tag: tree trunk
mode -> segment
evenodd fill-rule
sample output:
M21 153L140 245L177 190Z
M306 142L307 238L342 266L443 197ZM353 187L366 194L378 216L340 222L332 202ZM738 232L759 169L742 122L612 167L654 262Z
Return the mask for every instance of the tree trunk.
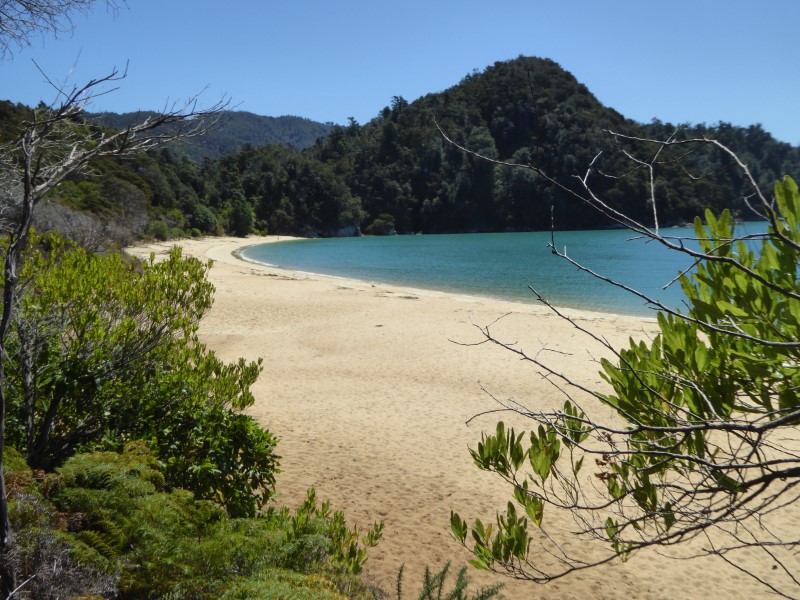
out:
M5 599L15 587L13 573L6 556L10 549L10 534L11 530L4 474L5 468L4 456L5 440L6 388L6 379L5 375L7 356L5 343L10 326L11 314L15 297L16 275L16 258L19 239L14 243L10 244L6 256L4 272L3 307L0 323L0 580L0 591Z

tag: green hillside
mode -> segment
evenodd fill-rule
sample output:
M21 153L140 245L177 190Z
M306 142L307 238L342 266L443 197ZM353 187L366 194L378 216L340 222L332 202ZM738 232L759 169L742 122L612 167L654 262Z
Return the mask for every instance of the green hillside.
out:
M551 60L521 57L466 76L457 86L410 103L398 96L371 122L338 127L302 154L274 148L248 148L219 160L209 170L208 203L216 209L235 196L245 199L254 212L256 228L274 233L331 235L350 232L355 225L368 233L386 233L542 230L552 226L563 229L606 227L608 222L533 171L497 165L473 157L445 141L437 125L458 144L493 159L538 167L553 179L577 191L580 186L574 175L583 174L596 155L602 153L590 185L614 207L646 221L651 213L649 174L640 169L631 173L633 165L607 130L639 137L667 138L677 126L658 122L639 124L602 105L581 83ZM741 214L746 208L740 197L742 181L723 156L705 151L684 157L683 165L666 159L654 176L663 225L687 222L708 207L718 211L728 207ZM742 128L722 124L685 126L679 136L718 138L746 159L755 177L768 187L780 173L792 173L800 162L799 149L776 141L757 125ZM628 151L652 153L655 149L633 144ZM686 177L685 168L702 177L694 181Z
M190 157L199 162L206 158L216 159L239 150L245 143L257 146L272 144L278 144L300 150L312 145L320 138L328 134L334 125L316 122L302 117L292 116L268 117L242 111L229 111L224 114L219 125L202 138L188 141L182 146ZM124 114L108 113L87 114L87 118L106 126L121 129L144 118L151 113L143 112L133 112Z
M593 162L589 184L610 206L645 222L652 219L652 199L658 203L660 225L682 224L709 208L717 212L730 207L738 217L748 217L740 171L732 168L729 157L708 149L681 156L680 151L661 154L651 185L649 171L633 164L625 152L645 158L658 149L653 145L615 140L608 130L638 138L718 138L746 161L755 179L767 190L782 173L795 174L800 163L799 149L775 140L757 124L745 128L723 123L678 126L663 122L637 123L599 102L588 89L551 59L520 57L471 73L450 89L409 102L397 96L369 123L331 127L296 117L261 117L242 112L227 113L220 126L196 145L166 148L124 162L108 159L95 164L92 172L67 180L51 199L56 203L43 210L55 224L92 217L114 231L120 240L145 234L164 238L179 235L259 232L316 236L426 232L464 232L599 228L614 224L585 206L569 192L582 192L579 178ZM16 122L29 114L30 108L0 102L0 137L13 135ZM87 123L120 128L145 115L86 115ZM567 188L558 188L535 170L502 165L478 158L445 141L443 132L457 144L490 159L533 166Z

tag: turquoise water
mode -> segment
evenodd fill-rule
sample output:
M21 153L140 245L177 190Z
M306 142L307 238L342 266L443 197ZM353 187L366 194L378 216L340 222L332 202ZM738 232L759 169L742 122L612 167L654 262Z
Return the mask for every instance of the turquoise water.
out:
M549 232L491 234L454 234L297 240L254 246L242 252L247 259L293 270L351 278L367 281L523 302L538 302L528 286L533 287L553 304L557 306L633 315L653 315L653 311L639 298L590 276L551 253L547 245L551 238ZM634 288L676 308L681 307L683 295L677 282L663 289L680 271L691 266L689 258L642 239L631 239L631 232L623 230L557 232L555 239L556 245L573 259L603 275ZM669 229L669 236L692 237L692 229ZM749 233L765 230L761 224L747 224Z

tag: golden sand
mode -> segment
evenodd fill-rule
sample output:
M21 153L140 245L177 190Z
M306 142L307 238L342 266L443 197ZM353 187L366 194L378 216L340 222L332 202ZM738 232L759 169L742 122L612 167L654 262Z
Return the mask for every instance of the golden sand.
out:
M245 262L233 253L239 248L275 238L208 238L179 242L186 254L215 260L209 276L216 288L215 305L201 325L201 338L225 360L264 358L264 372L252 390L257 400L248 412L280 438L281 472L277 479L278 503L296 507L312 485L351 521L365 527L377 520L385 521L384 538L370 553L367 576L391 591L398 568L404 563L407 595L419 586L425 564L437 569L450 560L456 570L470 557L449 535L449 511L456 510L469 521L476 517L492 522L511 494L498 478L477 471L468 452L499 419L525 426L525 422L508 414L488 413L465 424L473 416L498 408L491 396L515 399L536 410L563 405L562 394L526 363L494 344L477 344L483 338L475 325L493 325L495 335L533 354L547 347L549 362L585 384L601 386L597 361L603 350L570 324L541 306L459 296L286 271ZM506 581L503 598L645 599L650 598L754 598L766 592L736 571L715 560L676 561L643 551L626 563L616 562L544 585L507 581L471 568L470 577L477 584ZM653 332L654 322L632 317L571 312L576 321L618 345ZM134 255L165 254L168 243L128 249ZM569 532L576 527L567 516L553 522Z

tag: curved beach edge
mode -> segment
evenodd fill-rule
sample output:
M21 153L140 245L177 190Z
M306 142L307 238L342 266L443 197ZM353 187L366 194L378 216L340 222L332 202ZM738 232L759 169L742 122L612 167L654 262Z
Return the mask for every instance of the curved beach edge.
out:
M425 295L449 296L455 300L489 302L501 305L508 305L511 310L523 307L534 308L534 312L552 314L552 309L535 301L522 302L443 291L380 283L313 272L298 271L287 269L253 260L243 255L247 249L258 245L288 241L298 241L306 238L283 236L249 236L245 238L228 236L218 237L186 238L161 242L152 242L125 248L127 254L141 258L146 258L152 253L158 256L167 254L172 247L180 246L186 254L201 259L211 260L215 263L223 263L233 265L244 263L256 270L295 277L327 279L359 285L379 286L381 289ZM568 317L582 321L608 320L613 321L621 320L646 323L656 323L655 312L653 317L562 307L557 307L558 311Z

